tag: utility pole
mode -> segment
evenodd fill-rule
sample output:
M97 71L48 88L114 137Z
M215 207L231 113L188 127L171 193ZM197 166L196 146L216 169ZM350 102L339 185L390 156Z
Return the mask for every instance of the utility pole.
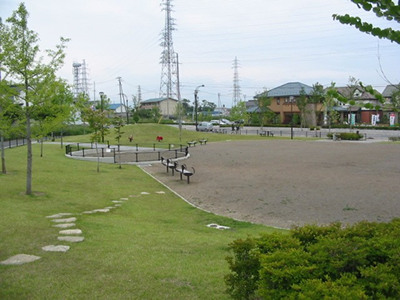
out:
M117 77L118 82L119 84L119 88L120 104L121 110L120 114L120 118L122 118L122 107L126 108L125 109L126 115L126 123L129 124L129 114L128 103L128 99L126 99L126 104L125 101L125 95L123 94L122 83L122 79L121 77Z
M197 112L198 108L198 91L200 87L204 87L204 85L201 85L197 87L196 88L194 92L195 108L195 123L196 131L198 131L198 110Z

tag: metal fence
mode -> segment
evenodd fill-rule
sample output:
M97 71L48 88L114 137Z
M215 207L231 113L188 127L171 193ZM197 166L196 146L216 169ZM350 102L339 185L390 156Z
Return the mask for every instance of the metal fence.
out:
M72 144L66 145L66 154L72 156L78 157L95 158L99 157L104 158L110 158L115 163L128 163L133 162L137 163L141 162L160 161L162 157L165 159L175 159L184 157L188 155L188 146L180 145L177 148L173 145L169 144L167 148L157 148L155 143L150 147L147 145L141 145L137 144L133 147L121 146L101 146L96 149L95 144L78 144Z

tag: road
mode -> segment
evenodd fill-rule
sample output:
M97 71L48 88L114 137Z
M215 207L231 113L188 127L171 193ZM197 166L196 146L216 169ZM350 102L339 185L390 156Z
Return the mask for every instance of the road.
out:
M355 132L358 131L365 136L367 140L387 141L389 137L400 137L400 130L386 130L364 129L353 129L351 132ZM323 128L317 131L313 131L308 128L300 129L302 128L293 128L293 137L326 137L329 132L350 132L350 130L351 129L343 129L335 128L330 130ZM270 131L276 136L291 137L291 127L263 127L262 131L263 130ZM249 135L257 135L261 131L261 127L251 127L245 126L240 130L240 134ZM182 128L186 130L190 130L195 131L195 125L183 125ZM226 129L228 134L231 134L232 131L230 127L221 127L221 129ZM220 126L214 125L214 130L220 129ZM178 127L178 125L173 125L171 126Z

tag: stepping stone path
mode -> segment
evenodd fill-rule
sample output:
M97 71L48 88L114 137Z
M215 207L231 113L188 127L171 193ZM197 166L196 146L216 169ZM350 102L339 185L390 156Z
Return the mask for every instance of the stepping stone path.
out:
M77 226L76 225L77 217L72 217L74 213L58 213L45 217L58 224L51 225L54 227L63 229L59 231L58 241L74 243L83 242L85 238L81 235L83 230L77 229L65 229ZM35 261L42 258L38 256L25 254L18 254L0 262L1 265L19 265ZM113 206L81 212L81 215L85 214L106 213L115 208L120 207L131 198L138 197L141 195L151 195L147 192L141 192L140 195L129 195L129 198L121 198L118 200L112 200ZM48 252L67 252L71 247L67 245L48 245L42 247L42 250ZM214 224L209 224L207 227L223 230L230 229L230 227ZM157 191L156 194L165 194L165 191Z

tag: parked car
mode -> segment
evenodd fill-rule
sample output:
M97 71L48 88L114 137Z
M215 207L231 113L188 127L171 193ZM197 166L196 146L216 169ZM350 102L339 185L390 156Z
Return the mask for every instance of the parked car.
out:
M211 120L210 123L212 123L214 125L224 125L225 123L221 120Z
M232 123L232 122L226 119L221 119L222 122L227 125L231 125Z
M197 129L199 131L212 131L213 129L213 124L209 122L202 122L198 124Z

